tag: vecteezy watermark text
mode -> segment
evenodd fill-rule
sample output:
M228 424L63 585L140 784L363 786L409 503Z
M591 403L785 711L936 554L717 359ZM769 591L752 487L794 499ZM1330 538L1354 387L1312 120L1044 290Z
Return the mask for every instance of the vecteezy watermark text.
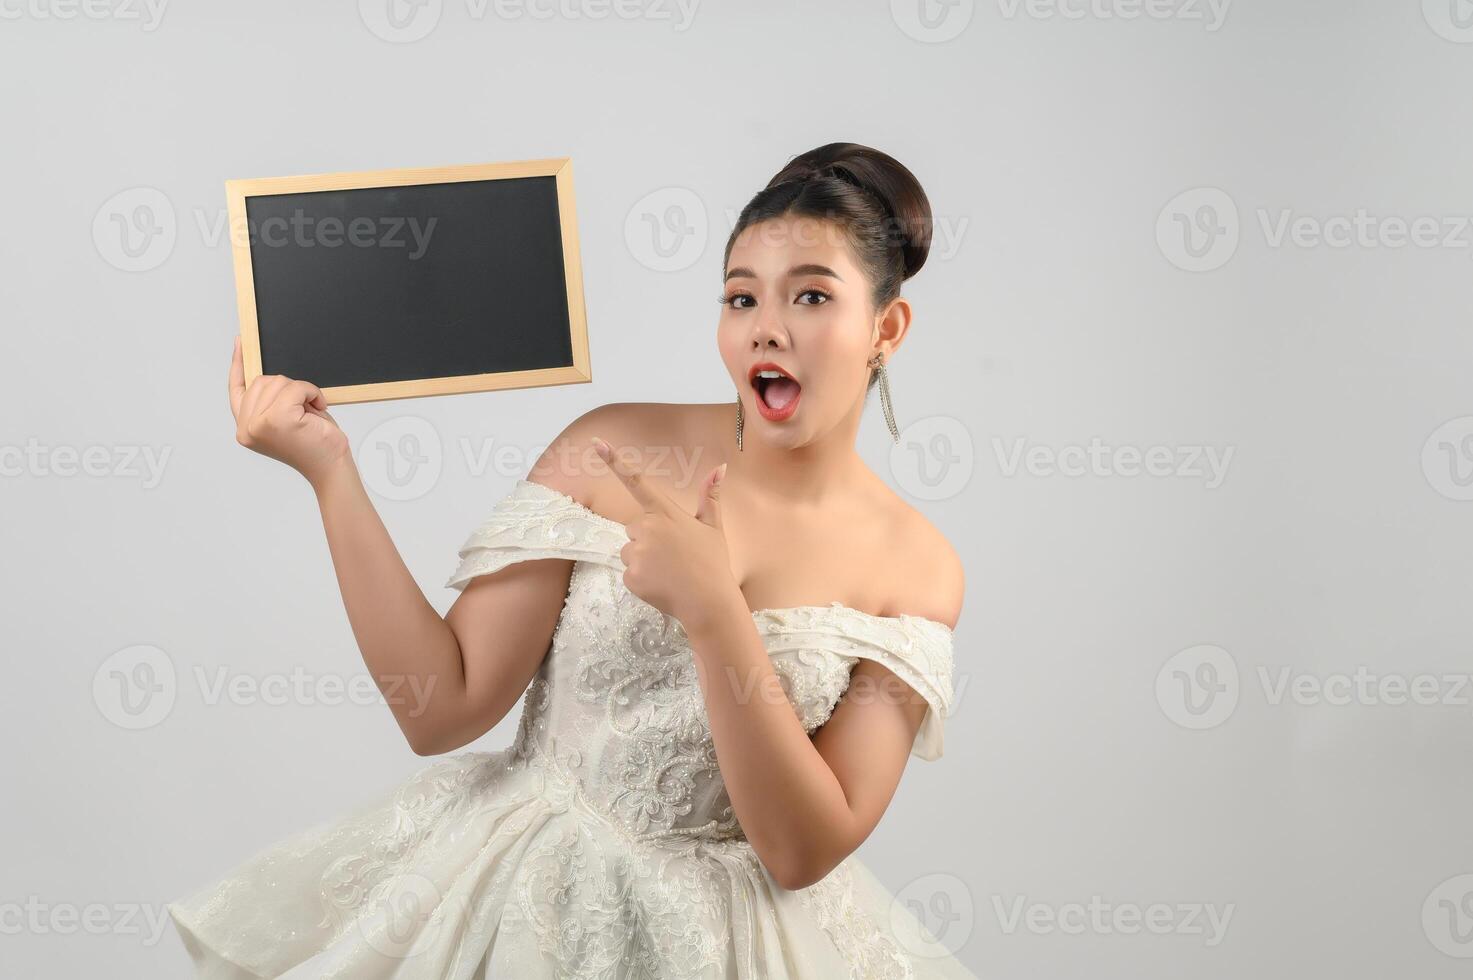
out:
M1309 213L1292 207L1254 208L1254 221L1265 247L1274 251L1290 249L1373 250L1467 250L1473 255L1473 216L1462 214L1418 214L1378 213L1364 207L1322 214ZM1223 267L1236 253L1244 233L1244 220L1234 198L1218 187L1196 187L1175 195L1158 213L1155 229L1158 247L1169 263L1189 272L1208 272Z
M1253 672L1264 705L1273 709L1288 705L1309 709L1400 708L1473 708L1473 675L1465 671L1432 672L1384 671L1360 663L1344 670L1313 672L1285 664L1258 664ZM1234 715L1247 685L1235 657L1224 648L1211 644L1200 644L1177 652L1164 663L1155 679L1156 701L1167 718L1182 728L1203 731L1221 725Z
M161 906L130 902L102 903L49 902L36 895L29 895L22 901L0 901L0 936L45 935L75 936L80 933L90 935L140 936L142 945L149 947L159 944L168 925L167 910Z
M226 242L238 247L262 247L390 249L414 262L426 254L439 218L397 215L317 216L298 209L289 214L231 220L226 209L194 207L190 210L201 244L212 249ZM170 196L155 187L138 186L116 192L99 206L93 217L92 234L96 251L109 265L126 272L146 272L161 266L172 254L186 222L181 219Z
M95 478L141 479L144 490L159 486L172 450L171 446L95 445L80 447L68 445L47 446L32 437L23 445L0 445L0 478L30 477L44 478L85 476Z
M139 22L142 30L147 33L156 30L161 22L169 0L0 0L0 20L70 21L79 18L96 21Z
M417 718L427 710L437 682L437 675L372 675L362 671L346 674L310 671L299 665L287 672L247 674L219 665L212 672L197 663L191 673L200 702L207 706L266 707L298 706L325 707L381 705L406 708L401 714ZM145 644L127 647L110 655L95 670L92 682L93 702L104 719L123 729L134 731L154 728L163 723L176 707L183 684L173 658L159 647Z
M357 248L409 248L412 240L413 247L405 256L410 260L416 260L424 255L438 220L438 216L431 216L422 224L418 216L358 216L347 220L334 216L317 217L297 209L290 217L270 216L258 222L248 219L231 223L231 238L234 243L278 247L284 246L337 248L345 244ZM205 213L197 210L195 216L204 241L211 246L218 241L223 214L216 213L212 228L207 227Z
M1202 936L1206 947L1215 947L1224 940L1235 910L1235 903L1229 903L1220 908L1214 903L1152 903L1145 906L1129 902L1110 902L1095 894L1087 903L1077 902L1057 904L1029 901L1026 896L1018 896L1006 902L1001 896L993 896L993 906L1002 932L1011 935L1022 929L1037 935L1136 935L1144 932L1159 935Z
M1036 20L1067 20L1130 21L1144 18L1150 20L1202 21L1206 32L1217 32L1225 22L1232 0L997 0L998 11L1006 20L1014 20L1021 15Z
M1029 445L1022 437L1012 440L1010 445L995 436L992 441L995 457L1003 476L1012 477L1024 472L1033 477L1051 477L1057 475L1068 477L1146 477L1202 479L1207 489L1217 489L1224 481L1235 450L1231 445L1222 448L1200 445L1108 446L1097 436L1087 445L1071 445L1060 448L1038 444Z
M602 21L610 19L671 24L676 34L688 30L699 7L699 0L464 0L464 14L471 21L480 22L490 18L497 21ZM384 41L396 44L414 43L435 32L446 6L445 0L358 0L359 17L369 32Z

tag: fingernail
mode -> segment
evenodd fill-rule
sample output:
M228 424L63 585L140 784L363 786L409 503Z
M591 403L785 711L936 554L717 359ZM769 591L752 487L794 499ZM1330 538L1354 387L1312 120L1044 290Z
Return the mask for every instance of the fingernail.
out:
M592 436L591 438L596 451L601 455L605 455L608 450L608 444L598 436Z
M715 477L713 481L713 485L719 485L726 475L727 463L723 462L717 469Z

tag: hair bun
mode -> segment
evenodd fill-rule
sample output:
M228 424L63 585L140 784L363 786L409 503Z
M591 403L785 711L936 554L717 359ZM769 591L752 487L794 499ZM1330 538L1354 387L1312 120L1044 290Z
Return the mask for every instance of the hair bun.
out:
M932 235L932 214L928 198L913 173L893 157L872 147L850 142L835 142L818 147L794 158L770 180L768 186L789 181L806 182L837 178L851 184L877 199L887 217L887 232L891 245L902 250L905 278L910 278L924 265L929 252Z

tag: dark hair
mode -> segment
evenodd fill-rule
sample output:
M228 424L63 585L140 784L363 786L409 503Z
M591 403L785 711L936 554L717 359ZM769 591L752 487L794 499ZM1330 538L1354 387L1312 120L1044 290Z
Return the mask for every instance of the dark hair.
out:
M916 274L926 262L932 238L932 215L929 202L917 178L897 160L877 149L856 143L834 141L792 158L742 210L728 239L723 256L723 274L737 236L750 225L791 214L829 220L841 229L872 286L872 299L876 310L899 296L901 283ZM869 388L877 381L877 373L871 372Z
M877 149L854 143L834 142L816 148L791 159L743 209L728 240L723 257L723 271L737 236L749 225L790 214L830 220L842 229L873 286L874 305L878 308L899 296L901 283L915 275L925 263L931 243L932 217L929 201L915 176L897 160Z

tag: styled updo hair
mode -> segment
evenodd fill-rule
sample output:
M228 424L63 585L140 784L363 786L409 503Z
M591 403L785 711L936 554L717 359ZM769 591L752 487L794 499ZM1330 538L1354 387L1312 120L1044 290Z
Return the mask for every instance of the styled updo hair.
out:
M900 295L901 283L913 276L923 267L930 249L933 221L929 201L916 177L904 165L878 149L851 142L834 142L813 149L792 158L742 210L725 246L722 268L724 272L737 236L748 226L788 215L825 219L840 228L872 286L872 300L877 310ZM872 372L870 386L877 379Z

